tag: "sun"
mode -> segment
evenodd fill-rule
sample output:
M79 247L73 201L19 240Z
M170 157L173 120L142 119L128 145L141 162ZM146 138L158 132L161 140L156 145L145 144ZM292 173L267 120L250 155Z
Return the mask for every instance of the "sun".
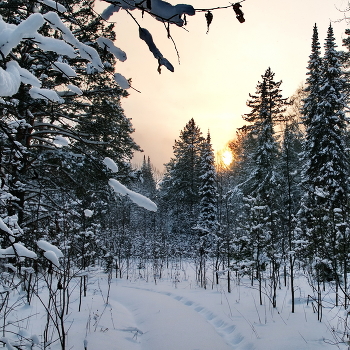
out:
M222 154L221 158L222 158L223 163L227 166L228 166L232 163L233 159L233 156L231 151L227 150L225 150Z

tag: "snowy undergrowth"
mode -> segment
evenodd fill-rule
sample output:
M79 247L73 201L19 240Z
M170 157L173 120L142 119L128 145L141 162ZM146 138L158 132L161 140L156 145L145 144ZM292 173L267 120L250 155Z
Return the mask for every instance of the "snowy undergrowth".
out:
M323 311L322 322L318 322L313 292L305 276L301 274L296 278L296 312L291 314L291 298L288 286L281 285L278 291L277 308L272 307L268 297L268 283L263 298L263 305L259 305L258 289L251 286L248 278L232 279L232 293L226 293L227 285L226 276L222 274L218 285L209 283L206 290L198 287L195 278L195 269L192 264L183 263L181 268L175 266L163 271L162 278L155 280L150 266L146 269L135 269L129 272L128 279L109 278L102 270L90 271L88 280L86 297L80 298L82 276L72 279L68 289L69 300L68 308L64 310L64 320L67 337L66 349L85 349L89 350L98 348L128 350L182 350L191 349L214 350L236 349L240 350L321 349L347 349L349 345L339 342L342 336L344 311L335 307L335 294L327 284L322 296ZM43 349L44 333L51 342L46 342L46 349L61 349L54 322L50 322L48 327L46 308L48 307L49 291L45 283L41 279L37 285L37 296L33 296L29 306L25 291L12 291L9 299L4 307L8 311L1 327L3 340L8 349L19 348ZM60 302L59 295L56 302Z

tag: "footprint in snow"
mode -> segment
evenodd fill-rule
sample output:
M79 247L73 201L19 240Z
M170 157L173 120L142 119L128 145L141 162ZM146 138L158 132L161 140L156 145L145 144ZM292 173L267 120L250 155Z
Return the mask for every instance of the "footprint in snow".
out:
M230 326L229 326L223 330L226 334L231 334L236 328L236 326L232 325Z
M185 298L181 296L175 295L169 292L156 292L170 297L176 300L187 306L192 308L198 313L203 316L224 339L230 344L235 347L239 344L239 348L243 350L254 350L255 348L252 343L248 343L244 344L244 337L239 333L235 333L236 327L235 325L229 324L223 320L219 318L212 312L199 304ZM142 288L136 288L139 289L144 289Z
M239 332L238 334L236 334L233 338L231 342L231 344L236 345L240 343L241 343L244 338L243 337Z
M192 308L198 313L202 315L214 328L217 332L219 334L226 340L228 344L230 344L235 347L239 345L241 350L254 350L254 346L252 343L248 343L244 344L244 337L239 333L235 333L236 326L231 324L226 323L225 321L218 317L212 312L199 304L185 298L178 296L172 294L171 296L176 300L182 302L183 304Z

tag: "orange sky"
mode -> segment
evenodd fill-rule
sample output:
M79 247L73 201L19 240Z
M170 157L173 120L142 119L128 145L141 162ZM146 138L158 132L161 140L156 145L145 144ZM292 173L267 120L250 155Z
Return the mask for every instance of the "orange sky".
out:
M180 54L181 65L177 61L177 56L172 43L167 37L163 25L146 15L142 18L138 10L132 12L142 26L151 32L155 42L162 53L175 67L175 72L171 73L163 67L162 74L158 74L156 61L146 45L138 37L138 28L134 21L122 10L109 20L116 22L117 40L115 44L127 53L128 58L124 63L118 62L116 70L127 78L132 78L133 85L141 94L129 89L130 95L122 104L127 117L131 118L136 131L134 135L135 140L145 150L144 154L151 157L152 162L160 171L172 155L172 147L186 123L193 117L204 134L210 129L214 149L218 151L225 147L226 142L234 137L236 128L244 125L241 115L247 112L246 102L250 93L255 93L256 84L269 66L275 74L275 79L284 81L281 86L284 97L289 97L305 79L306 67L311 48L311 40L313 25L317 22L322 48L329 23L344 16L337 8L345 9L347 0L247 0L241 4L247 22L242 24L238 22L232 9L213 11L214 19L207 35L204 13L198 13L193 17L188 17L187 31L175 26L171 26L171 32ZM229 2L214 0L179 1L191 4L196 8L208 8L218 6L227 6ZM347 23L332 23L339 46ZM135 156L135 162L139 162L143 158L143 154Z

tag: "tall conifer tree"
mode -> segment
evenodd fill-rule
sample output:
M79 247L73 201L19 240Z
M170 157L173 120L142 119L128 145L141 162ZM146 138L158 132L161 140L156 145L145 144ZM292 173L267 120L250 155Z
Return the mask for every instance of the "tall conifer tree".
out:
M217 212L217 197L216 172L214 162L214 153L212 148L210 135L208 131L207 139L202 143L201 160L201 173L200 178L201 180L199 190L200 201L199 206L199 215L197 227L204 234L211 233L215 235L218 229Z
M201 169L201 159L200 155L202 144L204 139L200 130L192 117L181 132L179 139L175 141L175 145L173 146L174 156L166 166L166 173L161 187L162 191L162 195L165 200L171 214L171 231L177 235L181 233L185 234L186 238L181 241L194 245L194 235L192 227L195 225L198 217L198 211L200 198L199 194Z
M343 266L347 266L347 246L348 242L347 233L348 218L347 207L348 177L348 159L345 148L345 133L347 125L344 110L345 106L344 83L340 61L340 55L336 48L332 26L329 26L325 45L325 54L320 68L319 62L316 35L314 30L312 53L310 57L308 86L309 96L305 101L304 114L304 122L306 126L306 138L303 156L304 160L303 179L304 192L300 214L300 223L308 243L308 256L316 259L316 273L319 280L333 278L338 271L340 256ZM329 271L333 271L331 276Z
M199 194L200 198L199 209L199 215L196 227L195 228L199 235L199 280L202 286L206 288L206 260L209 256L213 256L217 242L218 225L217 216L217 201L218 195L216 181L216 172L214 164L214 154L211 143L209 131L207 137L202 144L200 164L200 179Z
M311 53L309 57L307 77L305 90L307 97L302 101L304 102L302 110L303 117L302 117L305 127L308 128L317 114L318 114L319 103L320 97L320 92L322 73L322 62L318 32L317 26L315 23L313 30Z
M246 114L243 118L250 123L247 127L251 134L256 137L256 146L252 156L256 167L252 169L251 178L248 180L250 189L245 198L248 210L248 219L246 228L250 237L252 256L255 262L256 271L260 286L260 303L262 303L261 285L262 277L262 272L266 263L271 263L272 283L272 297L273 306L276 306L276 297L278 266L277 257L276 253L279 249L280 241L280 217L278 214L280 210L281 193L280 176L278 170L279 147L274 132L274 126L276 122L284 120L283 114L285 110L286 99L282 98L280 87L282 82L274 82L274 74L269 67L262 77L262 81L257 84L256 95L250 95L251 99L246 104L252 109L250 113Z

